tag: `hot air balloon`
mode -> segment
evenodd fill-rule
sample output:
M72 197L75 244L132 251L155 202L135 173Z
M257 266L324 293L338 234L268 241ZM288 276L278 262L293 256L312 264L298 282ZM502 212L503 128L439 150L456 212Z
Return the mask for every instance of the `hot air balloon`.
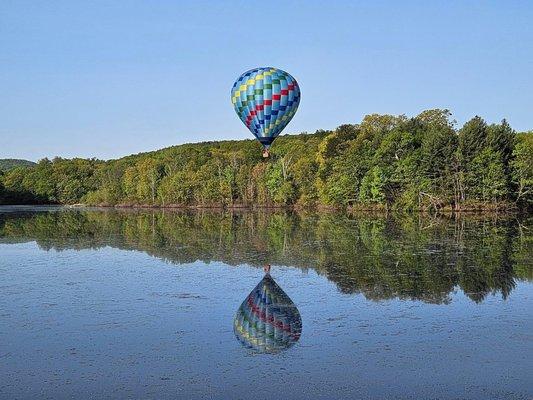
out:
M234 319L234 332L237 338L244 346L261 353L277 353L290 347L299 340L302 330L302 323L300 314L296 306L284 291L279 287L268 272L248 296L238 309Z
M237 114L242 121L263 146L263 157L269 157L269 149L272 143L290 121L296 112L300 101L300 90L297 82L289 73L276 68L266 67L252 69L242 74L235 82L231 91L231 100Z

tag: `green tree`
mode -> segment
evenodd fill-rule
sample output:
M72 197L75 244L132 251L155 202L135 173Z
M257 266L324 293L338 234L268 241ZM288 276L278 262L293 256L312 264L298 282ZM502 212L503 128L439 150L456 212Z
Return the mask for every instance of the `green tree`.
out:
M384 203L385 199L385 194L384 189L386 184L386 180L382 170L378 167L374 167L365 175L362 181L361 186L359 198L363 203Z
M501 159L501 155L495 152L490 148L485 148L470 162L467 181L471 189L472 196L477 200L488 201L495 201L502 200L508 195L504 165Z
M515 186L515 196L516 202L528 205L533 204L533 132L518 135L518 142L513 152L513 159L511 162L511 167L512 181Z

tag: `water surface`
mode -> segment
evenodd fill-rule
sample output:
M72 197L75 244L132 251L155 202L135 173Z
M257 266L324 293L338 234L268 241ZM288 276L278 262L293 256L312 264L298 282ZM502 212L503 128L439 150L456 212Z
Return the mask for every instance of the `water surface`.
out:
M157 211L0 207L0 398L187 398L267 399L271 398L320 399L352 398L449 399L528 399L533 397L533 314L533 225L531 217L478 216L446 217L379 215L352 216L329 213L246 212L238 213ZM271 264L271 273L265 276L262 266Z

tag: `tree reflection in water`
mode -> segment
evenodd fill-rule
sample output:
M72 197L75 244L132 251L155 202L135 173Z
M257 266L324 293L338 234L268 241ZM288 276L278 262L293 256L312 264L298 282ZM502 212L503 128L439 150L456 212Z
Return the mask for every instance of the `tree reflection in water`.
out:
M236 266L245 264L258 267L270 262L274 264L314 270L336 284L343 293L362 294L368 299L376 301L395 298L417 300L432 303L446 303L451 300L450 294L460 288L473 302L482 302L487 295L499 293L504 299L511 294L518 280L533 280L533 219L530 215L520 216L477 215L432 218L421 214L353 215L342 213L300 213L280 211L272 212L193 212L162 210L72 210L36 212L3 212L0 207L0 243L34 241L44 250L99 248L109 246L121 249L138 250L176 264L217 261Z
M302 329L302 323L300 314L296 306L289 297L274 280L268 272L242 303L237 312L234 319L234 331L237 338L245 347L251 348L258 352L265 353L277 353L292 346L299 340Z

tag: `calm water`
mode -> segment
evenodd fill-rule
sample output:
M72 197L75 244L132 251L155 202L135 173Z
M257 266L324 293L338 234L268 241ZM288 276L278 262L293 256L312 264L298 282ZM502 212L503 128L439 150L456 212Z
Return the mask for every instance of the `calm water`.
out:
M350 399L533 399L533 219L529 217L462 217L457 219L414 216L348 216L341 214L240 213L147 211L71 210L48 208L0 207L0 399L72 398L216 399ZM273 265L269 276L263 273L265 263Z

